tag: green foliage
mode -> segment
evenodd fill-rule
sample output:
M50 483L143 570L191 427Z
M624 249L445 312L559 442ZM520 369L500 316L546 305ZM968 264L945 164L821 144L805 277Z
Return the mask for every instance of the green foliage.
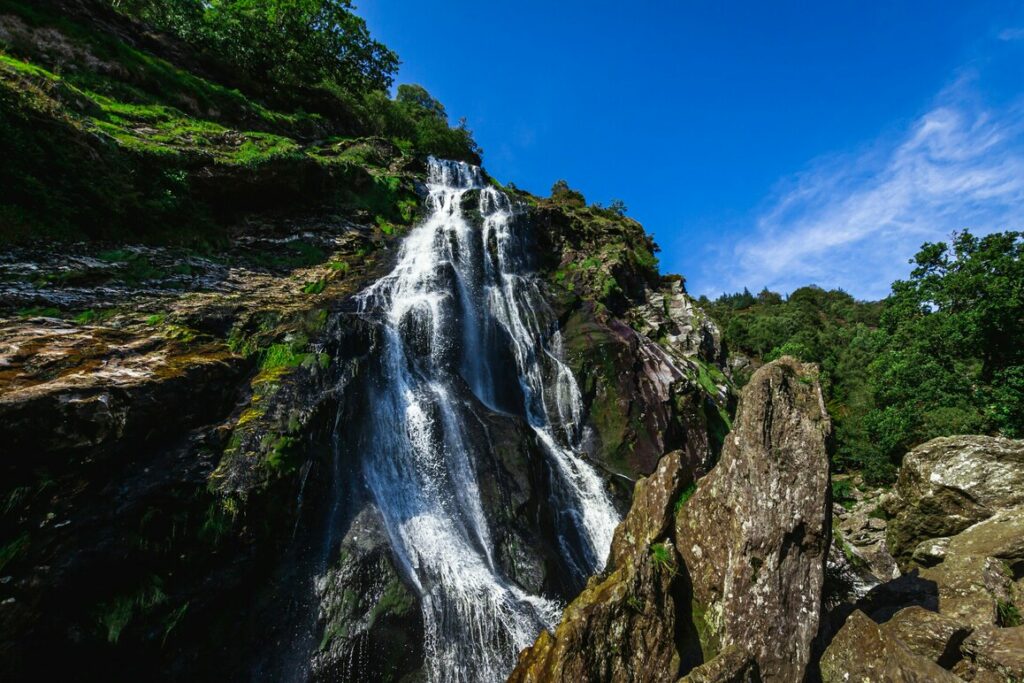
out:
M833 479L831 482L832 497L834 502L846 506L846 504L852 502L852 496L853 486L851 482L845 479Z
M999 626L1006 628L1011 627L1018 627L1024 625L1024 619L1015 604L1009 601L998 600L997 604L998 620Z
M322 293L325 289L327 285L327 280L322 278L308 283L302 288L302 293L313 295Z
M357 92L388 89L398 65L398 57L385 46L371 38L364 21L353 13L351 0L154 0L110 0L115 8L150 23L216 55L251 78L268 78L282 87L327 81Z
M1019 232L996 233L979 238L966 231L954 234L951 243L928 243L915 255L910 279L894 282L890 298L879 304L857 302L841 291L826 292L814 287L799 288L786 299L765 289L755 297L747 291L701 302L723 328L728 348L767 360L786 354L822 364L822 382L836 429L835 463L838 470L859 470L869 485L891 483L903 454L912 447L936 436L967 433L999 433L1011 437L1024 437L1024 235Z
M263 351L260 362L260 369L264 371L281 368L296 367L302 364L307 354L302 350L305 345L305 341L301 343L295 342L274 344L268 347Z
M1024 403L1020 390L1024 383L1024 236L1018 232L997 233L979 238L966 231L953 234L952 243L925 243L912 262L915 266L908 280L895 282L882 317L881 352L870 368L878 407L865 417L864 430L880 456L894 463L908 447L937 436L960 433L1000 433L1012 437L1024 436Z
M0 571L2 571L12 562L22 555L28 547L30 539L29 535L25 533L11 541L0 547Z
M697 483L693 482L683 490L674 505L674 513L677 515L696 491L697 487Z
M570 207L576 207L581 208L586 206L586 199L582 193L571 188L565 180L561 179L555 182L551 189L551 199Z
M117 596L112 600L100 605L98 621L101 627L105 632L108 642L117 643L123 630L136 614L144 614L166 601L167 597L163 589L163 580L154 575L143 585L133 592Z
M657 543L650 546L651 557L655 566L673 571L675 570L674 562L670 548L665 543Z

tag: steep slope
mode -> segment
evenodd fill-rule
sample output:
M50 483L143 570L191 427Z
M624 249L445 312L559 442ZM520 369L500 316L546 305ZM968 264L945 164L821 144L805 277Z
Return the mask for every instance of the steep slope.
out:
M252 90L238 90L191 48L86 0L0 4L0 113L3 117L3 237L14 242L0 258L0 437L6 446L0 524L0 669L5 680L40 680L102 668L136 679L257 679L498 678L512 668L515 655L604 562L615 518L629 503L633 482L673 448L689 478L711 467L729 422L729 396L716 329L688 299L679 279L659 277L653 243L637 222L563 194L543 199L497 184L478 168L436 162L434 170L459 168L469 182L431 182L429 150L415 141L368 136L346 109L295 110ZM430 422L422 454L409 449L413 402ZM433 547L412 521L442 520L448 540ZM400 375L417 399L395 389Z

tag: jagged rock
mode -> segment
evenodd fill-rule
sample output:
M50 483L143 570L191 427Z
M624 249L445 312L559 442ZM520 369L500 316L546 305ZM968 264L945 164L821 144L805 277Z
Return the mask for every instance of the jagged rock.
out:
M978 673L984 672L996 675L992 678L1002 681L1017 681L1024 680L1024 625L1010 628L999 628L992 626L985 626L977 629L964 641L961 649L977 670L973 680L979 681Z
M900 571L888 548L886 537L887 520L879 516L887 496L880 490L862 492L854 487L854 496L857 500L849 510L838 504L833 505L833 530L840 548L858 568L874 577L874 583L884 582L899 576Z
M655 540L664 537L671 529L673 521L673 508L681 491L692 479L692 474L688 473L684 465L682 452L674 451L665 455L659 462L657 469L648 477L639 479L635 485L632 507L626 518L616 527L610 554L610 562L613 567L621 567L634 560L637 555L646 551Z
M947 616L972 626L979 627L997 623L1000 602L1012 603L1014 596L1014 567L1018 572L1024 565L1024 505L1009 510L1005 510L988 519L973 526L950 539L945 560L939 565L922 571L921 576L936 583L938 587L941 612Z
M680 679L677 683L757 683L761 680L756 660L747 653L735 646L729 646L710 661L691 670L687 675Z
M603 579L593 579L585 590L567 608L553 635L545 630L531 647L521 653L516 668L508 679L510 683L544 683L548 681L673 681L680 666L680 658L675 645L677 602L678 559L670 542L664 542L648 553L643 553Z
M961 680L934 662L913 652L896 638L892 637L862 612L858 611L853 612L825 651L820 662L823 683L871 682L876 683L951 683Z
M698 356L710 363L720 364L724 361L721 334L714 322L697 306L684 290L680 279L666 279L658 290L647 290L645 304L634 308L631 312L634 327L651 339L664 340L684 356Z
M683 450L690 472L702 471L711 464L712 450L708 436L712 422L720 420L719 412L692 378L694 374L688 361L641 334L620 320L603 316L591 305L582 305L567 318L563 332L566 359L579 383L588 425L589 452L593 453L603 467L632 480L652 472L663 454L671 450Z
M949 670L961 658L960 645L971 632L970 628L946 616L913 605L900 611L881 627L885 634L900 641L913 653L926 658Z
M693 496L676 517L675 538L693 585L694 616L705 658L732 643L753 654L766 681L802 680L809 662L811 642L817 633L824 577L825 557L830 544L829 466L826 445L832 429L818 384L816 367L785 357L759 369L741 394L734 430L727 438L718 466L700 482Z
M633 505L625 520L617 527L611 553L614 570L606 576L593 578L581 595L570 604L554 634L544 631L532 647L523 651L509 682L540 683L548 681L673 681L681 665L675 641L676 615L680 607L678 557L670 541L652 545L651 541L671 529L673 506L687 480L679 451L665 455L652 477L639 480Z
M984 436L954 436L936 438L912 450L904 457L895 489L899 496L888 506L895 516L889 528L889 546L901 562L907 561L922 542L934 538L951 536L993 515L999 510L1024 503L1024 441Z

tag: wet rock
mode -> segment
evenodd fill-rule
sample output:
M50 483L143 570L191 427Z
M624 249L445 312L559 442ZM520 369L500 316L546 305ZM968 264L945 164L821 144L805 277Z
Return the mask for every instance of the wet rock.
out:
M823 654L820 664L822 680L826 683L845 683L853 681L896 683L952 683L961 680L928 658L916 654L900 641L884 632L882 628L859 610L854 611Z
M957 621L936 612L914 606L901 610L881 627L885 634L899 641L915 654L928 659L947 669L951 669L961 658L960 645L971 632L970 628Z
M368 505L354 519L342 543L337 564L318 580L317 591L320 598L319 621L320 642L312 657L310 681L357 680L396 680L421 669L423 664L422 621L418 600L392 563L389 541L378 510Z
M677 356L619 320L606 317L590 304L581 306L570 315L563 328L566 359L578 381L584 406L591 452L604 468L634 481L652 472L661 456L667 451L682 450L690 472L706 471L714 452L708 436L713 424L721 421L719 410L694 380L696 373L689 361Z
M677 683L757 683L761 680L756 660L736 646L729 646L710 661L691 670L687 675L680 679Z
M935 538L951 536L993 515L999 510L1024 503L1024 441L984 436L953 436L934 439L912 450L905 456L895 489L899 497L891 503L890 508L895 516L889 528L889 546L901 562L906 562L922 542Z
M741 394L734 430L727 438L719 465L699 483L695 493L676 516L675 539L692 580L695 621L705 658L734 643L755 656L764 680L789 681L802 679L809 663L811 642L817 633L824 578L825 559L830 543L829 467L826 444L832 430L817 381L817 368L786 357L759 369Z

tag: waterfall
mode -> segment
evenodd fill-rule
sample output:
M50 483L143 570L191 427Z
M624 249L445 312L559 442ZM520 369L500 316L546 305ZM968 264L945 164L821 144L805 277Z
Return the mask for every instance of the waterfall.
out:
M429 159L428 218L404 239L394 269L358 296L359 310L381 322L383 341L380 374L369 386L370 415L363 427L363 471L368 487L381 511L399 563L419 594L424 624L428 680L436 682L504 681L521 649L531 644L541 629L555 625L561 607L554 601L527 592L503 575L485 517L475 468L486 445L467 442L465 390L490 410L525 417L547 459L559 543L569 567L580 579L603 568L618 517L597 474L580 455L580 394L574 378L561 359L561 339L544 302L538 283L528 268L528 243L513 230L515 208L506 194L487 184L480 169L465 163ZM477 190L478 225L466 219L463 206L468 191Z

